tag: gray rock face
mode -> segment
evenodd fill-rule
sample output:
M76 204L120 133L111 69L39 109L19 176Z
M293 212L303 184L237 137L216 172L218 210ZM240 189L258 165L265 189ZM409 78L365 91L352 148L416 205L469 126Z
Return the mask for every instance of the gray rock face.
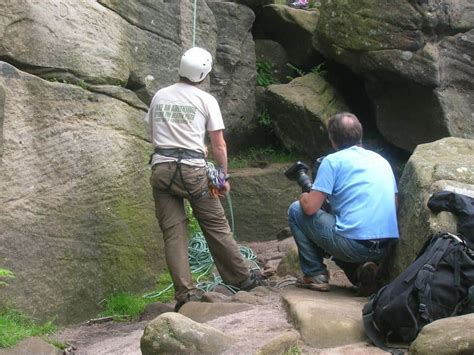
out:
M72 1L48 1L38 2L20 2L8 1L0 6L0 29L1 36L0 56L23 68L47 78L69 80L78 79L93 84L110 84L129 87L138 92L141 99L148 102L157 88L162 87L175 81L177 73L177 66L181 52L181 42L176 25L172 26L165 22L157 22L164 35L160 37L156 31L142 30L98 2L87 0L80 3ZM179 2L172 2L159 5L164 13L173 13L176 19L179 15ZM175 27L174 34L169 33Z
M305 154L312 157L316 157L326 153L331 149L326 128L329 117L338 112L347 111L347 107L344 101L337 92L324 78L316 74L312 73L295 79L288 84L276 85L270 85L267 90L266 106L275 128L275 132L287 149Z
M0 171L0 263L17 275L2 292L1 302L8 302L37 318L50 318L56 315L58 323L77 322L97 314L99 301L112 292L118 290L142 290L153 286L156 275L164 264L159 257L161 250L161 237L154 215L154 207L148 180L149 173L146 163L148 149L142 119L144 112L108 96L94 93L73 85L49 82L23 72L4 62L0 62L0 85L5 94L4 104L0 108L3 115L1 141Z
M456 232L456 219L451 213L445 212L434 214L427 208L427 201L434 192L445 190L453 191L467 195L474 196L474 141L460 138L446 138L435 142L418 146L411 157L406 166L399 184L399 195L400 199L399 212L399 223L400 239L392 261L391 274L392 278L400 273L413 261L422 245L431 234L439 231Z
M237 240L252 241L257 241L275 239L277 232L288 225L287 212L289 204L296 200L299 195L300 190L297 183L287 180L283 173L286 166L276 164L264 169L254 168L242 169L232 175L232 186L231 195L235 225L235 236ZM229 208L226 201L221 201L225 208L229 223L231 219ZM269 201L272 201L270 206Z
M472 112L474 101L472 80L467 79L474 75L473 46L474 9L470 1L425 1L413 3L402 1L389 2L378 0L351 2L323 2L314 43L316 47L328 57L346 65L351 69L365 77L369 94L375 105L377 124L382 134L392 143L407 150L413 150L417 144L429 142L447 136L470 138L474 137L474 119Z
M228 2L210 2L209 5L216 20L218 31L216 61L211 76L211 91L216 97L220 103L226 128L226 138L230 149L242 148L249 145L249 140L255 139L255 131L257 127L255 116L256 109L255 92L256 78L255 51L253 39L250 30L255 18L254 13L246 6Z
M465 316L451 317L438 320L425 326L410 347L410 354L424 355L439 354L453 355L456 354L470 354L474 353L474 332L471 331L474 329L474 314L463 315Z
M179 353L194 354L214 354L221 353L231 346L232 342L232 338L214 328L207 325L197 323L186 317L178 313L173 313L169 312L161 315L148 324L141 339L141 350L143 355L162 354L175 354Z

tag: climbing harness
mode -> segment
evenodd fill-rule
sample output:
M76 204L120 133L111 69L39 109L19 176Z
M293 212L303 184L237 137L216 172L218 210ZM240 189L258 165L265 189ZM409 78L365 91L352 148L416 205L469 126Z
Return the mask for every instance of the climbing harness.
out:
M176 163L176 167L171 179L166 189L168 192L171 187L176 181L176 178L179 172L180 178L184 188L187 193L188 193L190 200L195 200L207 194L208 190L204 190L197 196L192 194L189 190L184 180L181 167L181 161L184 159L205 159L204 153L199 152L183 148L160 148L156 147L153 154L151 154L149 162L151 165L153 155L157 154L177 159Z

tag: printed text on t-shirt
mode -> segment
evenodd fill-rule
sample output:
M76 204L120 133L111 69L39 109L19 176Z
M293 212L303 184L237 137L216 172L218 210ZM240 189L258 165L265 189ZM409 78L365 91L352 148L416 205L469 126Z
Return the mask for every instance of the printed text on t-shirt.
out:
M194 106L189 105L167 104L158 104L155 108L154 116L154 120L158 122L168 122L179 123L188 123L194 121L196 109Z

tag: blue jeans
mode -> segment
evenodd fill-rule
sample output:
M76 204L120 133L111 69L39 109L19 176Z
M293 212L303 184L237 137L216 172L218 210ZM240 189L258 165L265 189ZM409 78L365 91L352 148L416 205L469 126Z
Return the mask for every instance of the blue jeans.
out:
M376 261L382 258L384 254L384 249L379 247L378 241L371 246L365 246L354 240L349 239L337 234L335 230L335 216L321 210L310 216L305 214L300 205L299 200L290 205L288 212L290 228L297 244L301 269L305 276L315 276L327 273L327 269L323 259L328 254L333 257L336 264L344 270L347 274L359 264L369 261Z

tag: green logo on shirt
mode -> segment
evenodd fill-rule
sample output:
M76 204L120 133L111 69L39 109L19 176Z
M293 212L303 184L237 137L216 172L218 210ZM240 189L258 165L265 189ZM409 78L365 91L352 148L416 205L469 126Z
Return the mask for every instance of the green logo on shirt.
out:
M167 104L159 104L155 106L154 119L158 122L171 122L181 124L193 122L194 120L196 109L194 106L187 105Z

